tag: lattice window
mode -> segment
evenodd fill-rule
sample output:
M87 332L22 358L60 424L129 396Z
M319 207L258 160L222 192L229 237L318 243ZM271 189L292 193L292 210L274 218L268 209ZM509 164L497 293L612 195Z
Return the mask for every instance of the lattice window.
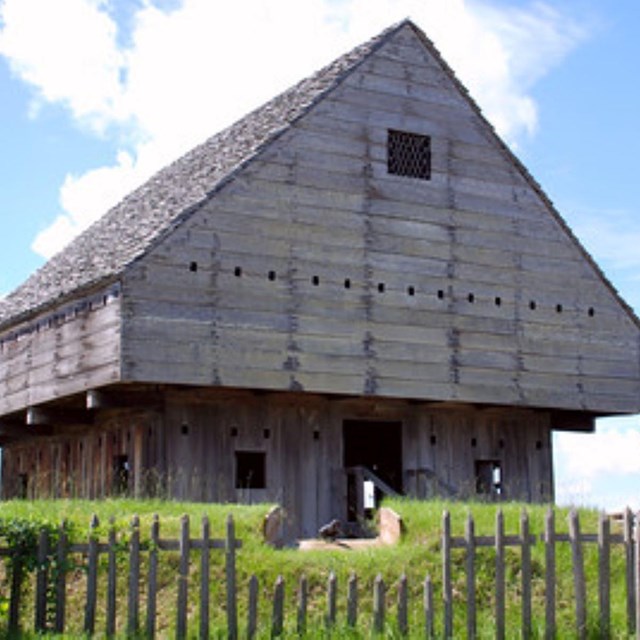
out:
M387 157L388 172L391 174L429 180L431 172L431 158L430 137L423 135L401 131L388 130Z

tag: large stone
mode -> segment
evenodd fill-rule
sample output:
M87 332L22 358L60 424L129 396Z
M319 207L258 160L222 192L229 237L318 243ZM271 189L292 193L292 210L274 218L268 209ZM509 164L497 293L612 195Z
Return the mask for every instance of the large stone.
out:
M401 516L393 510L387 507L380 507L378 518L379 520L379 540L384 544L390 545L397 544L402 536L403 528L403 522Z

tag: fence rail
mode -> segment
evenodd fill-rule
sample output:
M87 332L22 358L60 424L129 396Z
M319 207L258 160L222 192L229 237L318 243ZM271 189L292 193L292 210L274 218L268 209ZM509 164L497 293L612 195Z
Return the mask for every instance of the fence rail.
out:
M15 634L28 623L20 617L26 609L33 609L33 629L37 632L52 631L61 633L66 631L68 576L73 569L68 558L80 554L84 573L83 610L83 633L115 636L117 617L125 619L120 625L127 635L153 638L157 633L160 554L172 554L177 585L173 612L176 638L186 638L189 632L190 602L197 601L198 637L209 638L211 618L211 553L224 553L225 602L215 603L224 613L227 638L253 637L267 629L274 638L289 629L302 636L309 627L309 610L318 611L318 589L311 590L304 574L291 586L279 575L272 585L260 585L256 576L250 576L247 585L238 589L236 569L238 547L233 518L227 518L225 539L211 538L209 518L202 518L200 534L192 538L189 518L182 517L177 539L161 538L159 518L154 516L148 538L141 540L139 519L134 516L124 545L112 521L101 540L97 517L92 518L86 543L70 543L65 522L51 541L49 532L43 529L37 539L37 558L32 608L20 601L25 568L14 548L0 547L0 555L14 559L8 577L8 631ZM611 636L611 551L614 544L623 547L627 634L640 639L640 530L629 510L625 513L621 533L611 533L610 520L602 513L596 533L582 532L577 512L570 513L567 533L557 533L554 511L547 511L543 532L537 537L530 532L528 513L522 513L517 534L506 534L502 511L497 511L494 535L476 535L474 517L468 514L463 536L452 536L450 513L443 513L440 544L441 566L440 601L436 597L432 575L425 575L419 604L406 575L400 575L392 586L379 575L374 579L369 611L363 611L363 592L357 574L352 572L341 594L336 573L330 573L323 589L324 625L329 630L338 626L341 614L347 627L381 633L391 624L397 634L434 638L437 621L444 637L477 638L477 567L479 548L493 549L494 579L492 598L495 638L506 638L506 548L519 549L520 596L519 609L520 637L532 638L532 547L544 545L544 637L556 638L557 579L556 552L559 544L570 548L576 638L588 638L584 547L595 544L598 555L598 636L606 639ZM466 629L453 628L460 620L454 616L454 585L462 579L454 571L463 572ZM128 571L126 588L118 582L117 560L125 557ZM286 587L295 589L295 610L286 612ZM239 626L238 593L246 594L241 607L245 622ZM270 609L270 621L259 620L266 604ZM98 616L105 626L96 630ZM144 585L143 608L141 604L141 585ZM198 598L188 598L191 588ZM259 597L267 599L260 609ZM396 597L392 603L390 586Z

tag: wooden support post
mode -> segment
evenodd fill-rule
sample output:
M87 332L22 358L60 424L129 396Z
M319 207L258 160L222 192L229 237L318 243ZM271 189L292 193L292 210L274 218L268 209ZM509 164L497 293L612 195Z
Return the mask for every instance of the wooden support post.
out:
M139 593L140 571L140 544L139 517L134 515L131 522L131 532L129 562L128 601L127 634L131 636L135 636L139 628L139 614L140 602Z
M636 554L634 551L634 537L633 533L634 519L631 509L627 508L624 514L624 532L626 591L627 613L627 630L629 635L633 635L636 631L636 613L635 562Z
M98 552L98 541L96 532L99 522L95 514L91 519L88 546L87 587L84 626L85 633L90 636L93 635L95 627L96 601L97 597L97 574Z
M12 637L19 634L20 624L20 613L21 603L22 583L24 575L24 568L23 561L18 557L12 562L11 573L11 585L9 607L9 615L8 626L9 636Z
M555 527L555 515L553 509L549 508L546 513L545 520L544 542L545 544L545 639L550 640L555 639L556 635L555 602Z
M467 603L467 636L468 640L473 640L476 636L476 592L475 585L476 581L475 576L475 525L471 512L467 517L465 528L466 560L466 581Z
M385 601L386 597L384 580L379 573L374 580L373 607L373 632L376 634L381 634L384 632L385 618Z
M407 636L409 631L408 620L408 583L406 574L402 574L399 581L398 588L397 619L397 625L400 635Z
M201 538L202 546L201 551L200 574L200 625L199 634L200 640L208 640L209 636L210 612L209 602L210 560L210 522L206 515L202 517L201 526ZM228 637L236 639L237 634L235 629L232 631L229 627Z
M434 622L433 599L433 587L430 575L426 575L423 588L424 591L423 596L424 618L425 626L425 638L428 640L432 640L434 637Z
M347 588L347 625L352 628L355 628L357 624L358 612L358 579L356 574L352 572L349 578Z
M532 609L531 602L532 598L531 585L532 576L531 565L531 546L529 518L528 512L523 509L520 519L521 567L521 589L522 595L521 599L522 623L521 627L523 640L528 640L531 636L532 622L531 618L532 614Z
M447 640L453 637L453 600L451 573L451 532L450 515L448 511L443 512L442 537L442 566L443 576L442 581L444 613L444 636Z
M283 631L284 607L284 580L282 576L278 576L275 585L274 591L272 615L271 636L273 638L281 636Z
M235 527L233 518L230 514L227 519L226 528L225 564L226 582L227 616L228 639L235 640L238 636L237 613L236 569L235 560L236 548Z
M598 596L600 616L599 617L599 625L600 637L607 638L610 636L610 522L606 513L601 512L599 517L598 538L599 576L598 587Z
M110 517L110 521L108 537L108 573L107 596L106 621L106 633L107 637L111 637L115 635L116 629L117 587L117 556L116 558L117 544L115 522L114 517Z
M576 623L576 631L577 637L583 640L587 638L586 617L586 591L583 558L581 537L580 532L579 516L577 510L572 510L569 515L569 536L571 547L573 571Z
M152 640L155 636L155 630L157 599L158 552L159 540L159 518L158 514L154 514L151 525L149 559L147 598L146 620L145 629L146 637Z
M179 543L179 550L180 556L179 565L178 586L176 620L176 637L180 640L186 638L187 630L187 613L188 591L189 561L190 542L189 535L189 519L187 515L183 515L181 519L181 525Z
M40 530L38 537L37 554L36 583L35 616L35 630L38 632L46 632L47 628L47 593L48 573L47 560L49 544L48 532L44 528Z
M336 621L337 599L337 579L335 573L331 570L327 583L327 613L325 622L328 629L330 629L334 627Z
M56 559L57 569L55 591L56 589L56 609L54 627L55 632L60 634L64 633L66 608L66 575L67 553L68 538L67 537L67 522L63 520L60 527L56 553Z
M252 640L255 636L257 631L258 597L259 587L257 577L253 574L250 578L248 586L247 622L247 628L246 635L248 640Z
M498 640L504 640L505 636L505 552L504 529L504 518L502 510L500 508L496 515L495 546L496 577L495 598L496 638Z
M306 632L307 623L306 623L308 599L308 585L306 576L302 575L299 582L297 598L297 621L296 630L299 636L303 636Z

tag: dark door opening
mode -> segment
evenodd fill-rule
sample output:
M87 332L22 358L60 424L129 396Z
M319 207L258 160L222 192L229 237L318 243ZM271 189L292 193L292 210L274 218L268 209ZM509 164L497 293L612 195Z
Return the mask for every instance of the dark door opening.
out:
M391 422L356 420L345 420L343 424L344 466L348 473L347 496L348 521L356 521L362 514L362 499L363 487L358 484L363 480L358 470L363 468L369 471L396 492L401 494L403 489L402 472L402 422ZM378 505L384 493L377 486L374 491L374 507Z

